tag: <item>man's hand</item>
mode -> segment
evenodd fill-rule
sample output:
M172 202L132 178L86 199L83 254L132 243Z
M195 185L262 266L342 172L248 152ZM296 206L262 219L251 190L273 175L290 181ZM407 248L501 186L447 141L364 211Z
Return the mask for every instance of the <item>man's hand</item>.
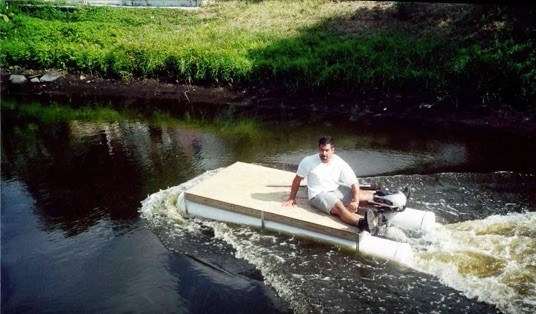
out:
M348 207L349 211L354 213L358 211L359 206L359 202L357 201L352 201L349 205Z
M290 195L286 201L282 202L282 206L288 207L291 206L295 205L296 203L295 199L301 182L303 179L303 178L297 175L296 175L292 182Z
M296 203L295 199L291 198L287 199L286 201L282 202L282 206L287 207L291 206L296 205Z

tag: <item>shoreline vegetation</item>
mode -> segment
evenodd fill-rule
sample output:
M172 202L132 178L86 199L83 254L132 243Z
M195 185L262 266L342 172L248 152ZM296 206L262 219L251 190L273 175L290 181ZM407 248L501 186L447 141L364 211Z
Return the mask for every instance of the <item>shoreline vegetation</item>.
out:
M388 107L420 107L448 112L453 111L474 112L503 110L529 112L531 126L536 105L536 5L522 5L398 2L303 0L251 1L215 1L196 10L146 8L142 9L83 5L67 8L40 1L0 1L1 62L2 74L41 71L52 69L68 73L73 77L91 77L105 85L137 85L133 82L156 82L162 86L195 86L227 89L236 95L247 94L250 100L265 96L294 99L296 103L310 103L312 99L330 99L323 106L335 111L338 103L344 103L348 111L377 107L380 111Z

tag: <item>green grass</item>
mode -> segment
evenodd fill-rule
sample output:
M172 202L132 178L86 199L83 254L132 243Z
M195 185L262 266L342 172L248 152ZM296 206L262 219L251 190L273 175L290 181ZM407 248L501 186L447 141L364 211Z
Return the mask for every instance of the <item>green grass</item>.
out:
M435 32L428 26L422 27L399 23L398 16L417 14L419 9L409 5L355 1L335 3L331 1L312 0L296 1L274 0L270 1L224 1L192 11L169 9L142 9L82 6L72 10L60 10L51 6L4 8L6 19L0 19L1 45L0 63L2 67L37 69L52 68L125 79L136 77L156 77L180 83L235 85L239 84L281 86L289 92L338 89L371 91L379 89L397 92L411 91L433 94L450 101L508 101L515 105L522 103L534 104L536 93L535 47L532 38L515 38L516 29L502 32L502 36L479 41L469 31L461 34L460 24L451 23L442 27L448 31ZM470 15L474 7L462 7L460 15L467 14L469 20L489 20L490 14ZM360 26L363 20L372 25L378 21L388 22L376 27ZM528 30L535 30L533 21Z

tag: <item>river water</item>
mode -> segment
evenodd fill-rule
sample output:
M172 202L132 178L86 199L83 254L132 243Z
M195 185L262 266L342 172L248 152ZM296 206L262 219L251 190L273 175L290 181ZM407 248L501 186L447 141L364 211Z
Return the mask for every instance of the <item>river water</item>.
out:
M478 130L397 123L358 123L339 116L212 106L175 110L164 119L149 119L126 104L112 107L129 117L103 122L93 118L53 118L60 106L2 100L2 126L1 253L2 313L80 312L289 313L350 312L399 313L534 313L536 309L536 289L535 140L523 136ZM408 206L435 212L438 223L432 231L424 233L392 227L381 229L381 236L413 245L415 260L407 266L286 235L246 227L182 217L171 205L179 192L238 160L295 172L301 157L315 153L317 137L328 133L336 139L336 153L348 161L362 181L396 188L408 184L413 188Z

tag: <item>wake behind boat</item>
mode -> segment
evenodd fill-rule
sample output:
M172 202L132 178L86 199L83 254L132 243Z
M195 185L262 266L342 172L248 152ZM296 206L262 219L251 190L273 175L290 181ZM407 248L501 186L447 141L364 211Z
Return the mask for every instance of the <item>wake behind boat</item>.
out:
M410 245L371 235L369 232L359 230L355 227L341 222L338 218L315 209L308 203L306 189L300 189L296 198L297 206L285 207L280 204L288 195L288 183L294 178L295 173L241 162L237 162L180 194L177 201L177 208L187 215L231 223L242 224L287 233L337 245L352 250L407 264L414 256ZM395 225L405 228L428 230L436 222L434 213L408 208L384 212L385 219Z

